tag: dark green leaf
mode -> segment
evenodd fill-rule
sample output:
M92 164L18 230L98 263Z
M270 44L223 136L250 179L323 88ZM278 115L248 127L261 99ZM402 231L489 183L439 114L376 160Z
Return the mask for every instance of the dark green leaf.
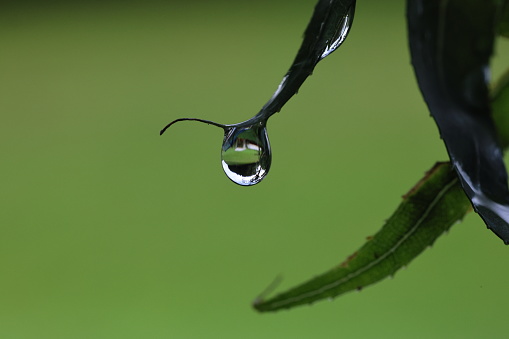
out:
M308 304L321 299L335 297L349 291L359 289L379 281L393 274L399 269L407 264L428 247L445 231L462 218L471 207L449 163L439 163L433 167L415 187L405 195L404 200L380 231L366 242L363 246L340 265L325 273L301 285L267 300L258 299L254 303L255 309L262 312L294 307L298 305Z
M319 0L315 7L314 12L305 32L303 42L294 61L273 97L266 103L259 114L268 116L280 111L283 106L298 90L309 75L311 75L317 63L335 50L341 45L348 34L353 21L355 9L356 0Z
M438 126L453 165L459 176L461 184L476 210L490 229L506 243L509 243L509 190L507 186L507 174L493 121L492 121L488 87L488 63L492 54L498 6L498 1L492 0L408 0L407 16L410 48L415 73L422 93L430 111Z

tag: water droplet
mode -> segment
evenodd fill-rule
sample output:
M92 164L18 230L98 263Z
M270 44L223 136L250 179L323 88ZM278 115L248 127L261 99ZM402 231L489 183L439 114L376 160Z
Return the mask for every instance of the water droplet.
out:
M267 134L266 127L264 122L244 126L239 126L226 129L222 149L222 164L224 171L228 178L237 184L244 186L254 185L260 182L267 174L270 168L271 160L271 153L269 140Z
M222 166L226 174L234 183L244 186L250 186L259 183L268 173L271 163L271 151L266 129L266 122L274 114L279 111L292 96L296 94L302 84L313 71L317 63L338 48L345 40L350 30L353 21L356 1L348 1L346 5L339 1L320 1L305 32L304 40L293 63L271 98L256 115L248 120L232 125L226 125L207 120L196 118L183 118L177 119L167 125L160 131L161 136L172 124L181 121L196 121L222 128L225 133L222 149Z

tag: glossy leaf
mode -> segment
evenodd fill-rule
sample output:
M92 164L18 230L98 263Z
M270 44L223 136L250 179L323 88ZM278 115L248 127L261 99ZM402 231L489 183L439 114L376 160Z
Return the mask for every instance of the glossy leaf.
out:
M356 0L319 0L315 7L314 12L304 34L304 39L295 59L290 68L272 97L264 106L258 115L269 116L280 111L283 106L298 90L302 84L312 73L318 62L330 54L340 46L346 38L352 25L355 11Z
M438 126L453 165L459 176L461 184L476 210L489 228L507 244L509 240L509 191L507 185L507 174L491 113L488 88L489 74L488 62L492 54L498 6L498 2L493 0L408 0L407 15L410 48L413 65L419 86L430 111Z
M334 297L353 290L357 290L374 283L394 274L397 270L406 265L435 241L438 237L455 223L462 219L471 206L460 185L457 176L452 170L449 163L439 163L434 166L417 185L406 194L402 203L378 233L372 237L356 252L347 258L343 263L326 273L316 277L305 283L267 300L260 298L254 302L254 308L261 312L272 311L304 304L308 304L321 299Z

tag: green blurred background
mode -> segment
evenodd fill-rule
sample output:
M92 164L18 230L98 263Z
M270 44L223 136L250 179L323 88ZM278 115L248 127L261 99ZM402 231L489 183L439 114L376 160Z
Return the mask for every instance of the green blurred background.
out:
M472 213L394 278L337 299L272 314L257 314L249 304L279 273L285 278L279 289L291 287L341 262L381 227L400 201L402 196L435 161L448 159L441 140L421 98L408 60L403 1L359 1L353 30L342 48L320 63L300 91L268 124L274 159L270 175L256 187L238 187L223 174L219 161L222 131L196 122L173 126L162 138L157 134L165 124L178 117L196 117L235 124L254 115L274 91L294 57L316 1L263 1L69 2L17 2L0 10L0 147L1 151L0 232L0 338L440 338L502 338L506 337L509 275L507 247ZM493 68L496 76L508 65L509 43L501 41Z

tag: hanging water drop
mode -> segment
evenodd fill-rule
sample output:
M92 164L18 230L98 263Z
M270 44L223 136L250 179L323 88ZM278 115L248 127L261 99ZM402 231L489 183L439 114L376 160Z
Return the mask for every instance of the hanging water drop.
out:
M271 162L271 150L266 128L266 123L267 119L261 116L257 116L245 122L232 125L224 125L208 120L193 118L183 118L175 120L164 127L160 132L161 135L171 126L175 123L181 121L196 121L219 127L223 129L224 133L221 156L221 161L223 169L228 178L237 184L244 186L250 186L259 183L267 174L270 168Z
M290 68L279 85L275 93L256 115L250 119L233 125L225 125L202 119L192 118L183 118L175 120L164 127L159 134L163 134L172 124L181 121L196 121L220 127L224 130L224 136L221 155L222 168L230 180L239 185L250 186L259 183L268 173L271 163L271 151L266 129L267 120L274 114L280 111L286 103L299 89L302 84L313 71L318 62L332 53L344 42L350 30L353 20L355 10L356 0L319 0L304 35L304 40Z
M266 128L264 122L242 127L237 127L226 129L223 143L221 156L222 160L222 166L226 175L235 183L244 186L248 186L257 184L266 176L270 168L271 160L271 153L269 140L267 134Z

